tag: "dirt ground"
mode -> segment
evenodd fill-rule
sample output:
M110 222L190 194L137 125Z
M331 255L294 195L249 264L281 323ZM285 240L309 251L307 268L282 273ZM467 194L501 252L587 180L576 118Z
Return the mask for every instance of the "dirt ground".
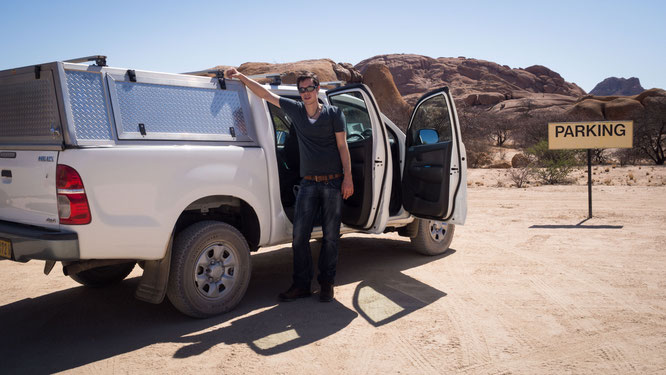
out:
M0 373L144 373L307 374L535 374L666 373L666 185L631 181L651 172L653 181L664 181L665 168L633 167L634 179L628 179L628 169L612 168L598 174L617 183L595 185L593 192L593 218L588 220L587 189L582 181L572 185L519 188L496 187L507 176L495 170L469 170L468 224L457 227L451 250L440 256L424 257L409 250L409 241L392 234L377 236L345 235L342 240L335 302L324 304L314 298L279 304L275 296L289 284L291 256L288 245L262 250L253 256L253 276L247 295L235 311L212 319L194 320L181 315L167 302L154 306L132 298L140 273L138 266L129 278L118 286L100 290L86 289L63 275L59 265L48 277L42 274L43 262L16 263L0 261Z

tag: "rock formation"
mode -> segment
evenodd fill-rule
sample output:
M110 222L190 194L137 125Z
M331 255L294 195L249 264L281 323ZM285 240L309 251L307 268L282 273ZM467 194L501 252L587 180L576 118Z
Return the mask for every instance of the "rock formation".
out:
M628 79L613 77L609 77L604 80L595 86L593 90L589 93L592 95L599 96L614 96L612 95L628 96L637 95L646 90L641 85L639 79L635 77L632 77Z
M366 69L363 75L363 81L371 90L378 103L380 110L396 124L403 129L405 129L409 120L410 110L410 105L404 100L394 82L394 80L388 67L382 64L370 64Z
M461 57L455 58L438 58L409 54L391 54L377 56L361 61L355 67L363 74L370 65L379 63L387 66L394 78L396 85L406 101L413 105L420 95L432 89L444 86L449 86L453 95L467 105L493 105L506 100L528 98L535 94L541 94L535 100L550 94L572 97L582 96L586 93L575 84L566 82L559 74L543 66L536 65L523 69L515 69L487 61Z
M626 96L599 96L589 95L581 97L568 111L569 115L580 120L590 120L594 121L603 120L631 120L639 118L645 110L654 105L666 103L666 91L661 89L652 89L644 91L640 94L628 97Z
M511 162L511 166L514 168L522 168L526 167L530 164L530 160L528 157L521 153L516 153L512 158Z
M332 60L328 59L317 59L315 60L306 60L292 63L274 64L259 62L248 62L241 65L237 68L243 74L248 75L283 74L282 81L287 84L294 84L299 74L305 71L310 71L316 73L321 82L336 81L343 81L348 83L361 82L362 78L361 74L348 63L336 63ZM228 66L217 66L214 68L210 70L224 69L228 69ZM259 79L260 82L266 80Z

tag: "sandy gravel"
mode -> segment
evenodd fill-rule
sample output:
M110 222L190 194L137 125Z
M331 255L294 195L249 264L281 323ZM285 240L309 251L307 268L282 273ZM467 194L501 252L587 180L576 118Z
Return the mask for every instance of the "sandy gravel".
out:
M502 170L470 170L469 213L467 225L457 228L451 250L439 257L424 257L410 251L409 242L393 234L378 236L343 236L335 303L321 304L315 298L278 304L275 297L289 282L291 255L287 245L263 250L253 256L253 278L245 299L234 312L213 319L193 320L180 315L168 302L156 306L137 301L132 296L140 274L139 268L120 286L99 290L85 289L63 275L59 265L49 277L42 274L43 262L17 263L0 261L0 346L2 353L0 373L134 373L303 374L542 374L633 374L666 373L666 185L627 181L628 170L610 167L609 172L599 172L599 178L619 178L616 184L594 186L594 217L588 221L586 182L570 185L521 188L495 187ZM653 174L652 181L664 181L664 168L632 167L635 181L644 172Z

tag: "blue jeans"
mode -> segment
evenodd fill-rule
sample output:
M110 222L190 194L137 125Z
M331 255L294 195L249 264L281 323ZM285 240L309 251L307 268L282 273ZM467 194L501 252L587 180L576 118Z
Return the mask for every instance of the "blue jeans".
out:
M338 256L338 243L340 231L342 198L341 193L342 177L325 182L318 182L302 179L296 200L293 235L293 281L296 286L309 289L313 275L313 266L312 255L309 242L315 219L321 211L321 221L323 236L319 259L319 271L318 280L320 284L325 283L333 284L336 272L336 267Z

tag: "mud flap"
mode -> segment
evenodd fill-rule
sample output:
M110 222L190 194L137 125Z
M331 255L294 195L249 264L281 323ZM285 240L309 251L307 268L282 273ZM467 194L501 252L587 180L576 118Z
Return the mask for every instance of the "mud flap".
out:
M171 260L171 252L173 241L173 232L168 244L165 256L161 260L146 261L143 274L139 284L135 292L135 298L142 301L155 304L160 304L164 299L167 287Z
M418 233L419 223L419 219L415 218L411 223L404 227L399 228L398 230L398 234L405 237L414 238L416 237Z

